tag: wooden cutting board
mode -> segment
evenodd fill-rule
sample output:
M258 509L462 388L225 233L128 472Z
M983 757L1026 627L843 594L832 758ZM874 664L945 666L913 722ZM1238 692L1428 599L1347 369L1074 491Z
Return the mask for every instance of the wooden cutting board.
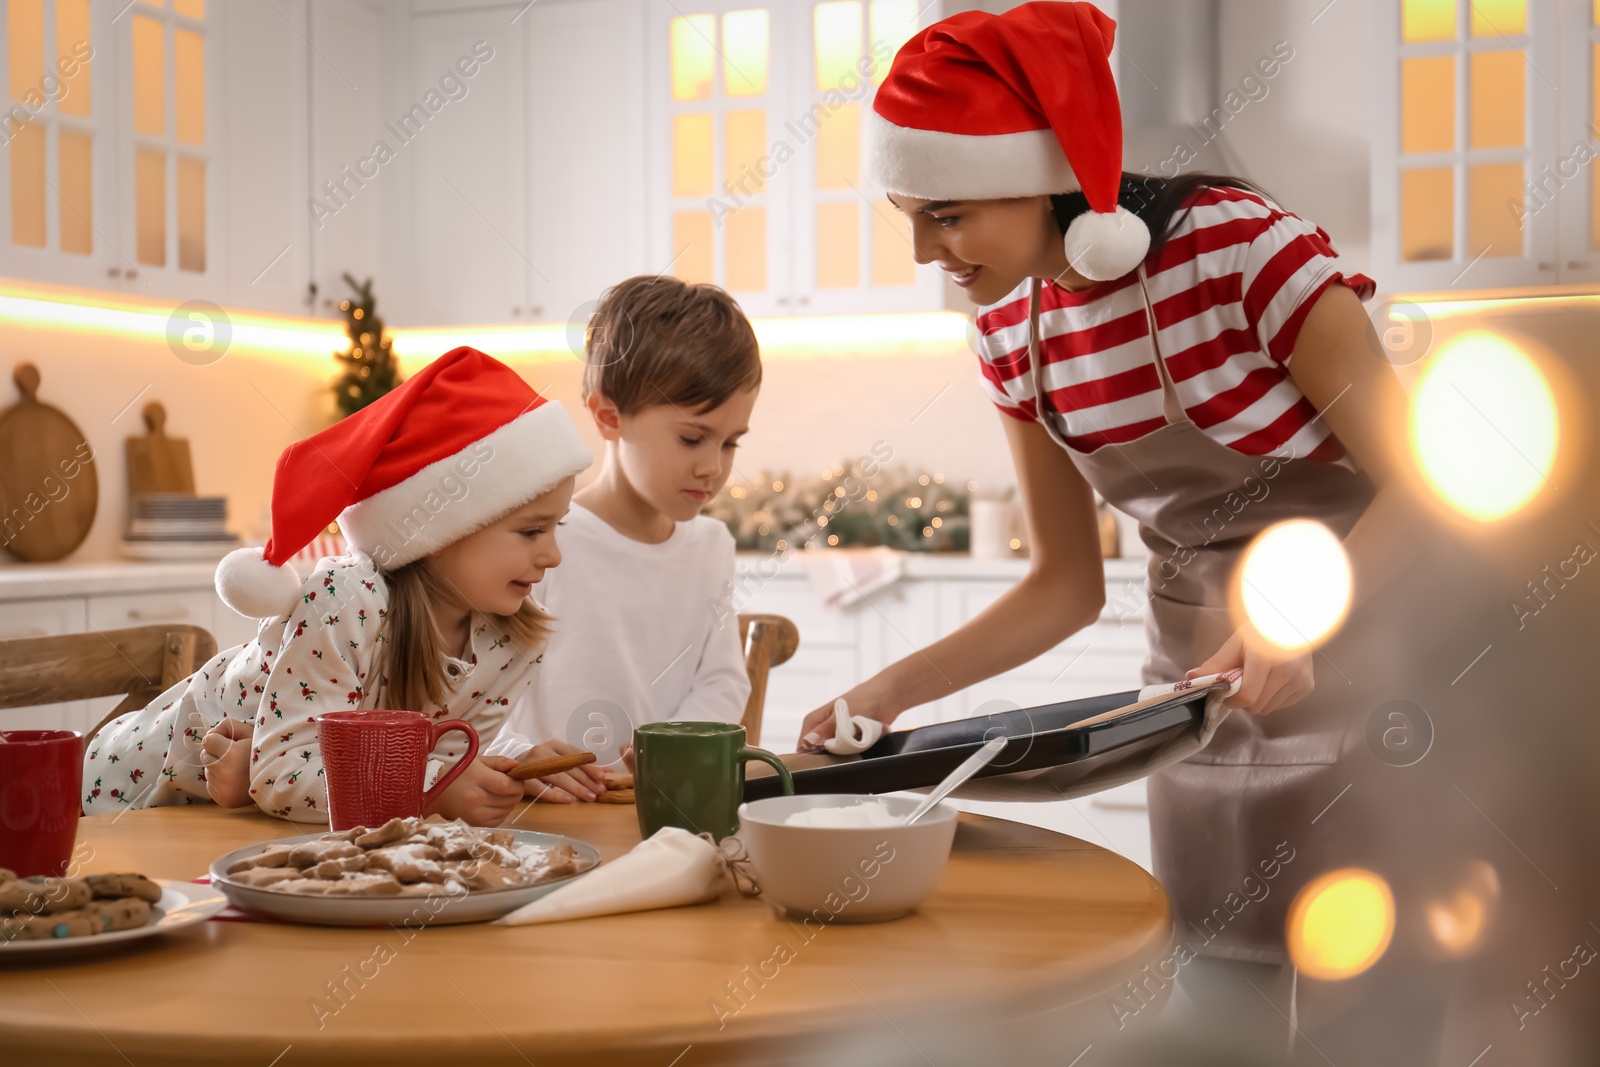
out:
M21 396L17 403L0 412L0 546L17 558L31 563L62 559L82 544L91 529L98 505L98 482L93 450L78 427L62 411L37 399L41 375L33 364L25 362L15 365L13 379Z
M145 406L142 413L146 431L145 435L126 438L126 452L129 497L142 494L167 493L194 495L195 485L188 439L169 437L165 432L166 413L163 405L153 401Z

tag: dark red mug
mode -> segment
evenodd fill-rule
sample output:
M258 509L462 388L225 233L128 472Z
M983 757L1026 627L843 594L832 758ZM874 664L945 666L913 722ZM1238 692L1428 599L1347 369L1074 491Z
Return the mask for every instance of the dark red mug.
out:
M420 816L478 755L480 741L475 729L463 720L434 722L421 712L375 710L325 713L316 717L331 829L342 830L358 826L376 827L395 817ZM454 730L467 734L467 752L425 794L422 787L429 755L444 733Z
M19 877L65 875L73 853L82 804L83 747L81 734L68 730L0 730L0 866L14 871Z

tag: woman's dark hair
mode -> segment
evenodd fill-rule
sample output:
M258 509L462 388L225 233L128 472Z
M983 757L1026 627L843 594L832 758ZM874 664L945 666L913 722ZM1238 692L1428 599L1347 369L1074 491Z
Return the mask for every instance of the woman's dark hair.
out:
M1145 223L1151 235L1150 255L1157 253L1181 220L1180 210L1197 191L1210 187L1242 189L1272 199L1261 187L1245 179L1224 175L1198 173L1169 178L1123 172L1118 197L1119 205L1134 213ZM1089 210L1087 199L1081 191L1050 196L1053 213L1063 235L1073 219Z

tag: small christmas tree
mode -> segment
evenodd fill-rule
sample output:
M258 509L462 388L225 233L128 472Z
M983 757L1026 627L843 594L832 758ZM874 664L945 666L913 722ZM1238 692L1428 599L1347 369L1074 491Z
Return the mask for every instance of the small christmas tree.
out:
M345 318L350 341L350 350L335 356L343 365L343 373L333 386L342 416L351 415L386 394L400 383L396 364L391 352L391 341L384 336L384 323L375 313L375 298L372 294L372 278L359 285L348 272L342 277L355 293L355 298L341 301L340 310Z

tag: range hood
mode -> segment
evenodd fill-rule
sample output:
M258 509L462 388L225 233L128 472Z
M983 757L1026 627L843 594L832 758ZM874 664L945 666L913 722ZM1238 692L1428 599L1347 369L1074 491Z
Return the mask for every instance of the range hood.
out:
M1114 57L1124 124L1124 170L1170 177L1185 173L1224 173L1249 177L1227 140L1226 126L1232 117L1221 103L1219 68L1219 0L1118 0L1114 10L1118 25Z

